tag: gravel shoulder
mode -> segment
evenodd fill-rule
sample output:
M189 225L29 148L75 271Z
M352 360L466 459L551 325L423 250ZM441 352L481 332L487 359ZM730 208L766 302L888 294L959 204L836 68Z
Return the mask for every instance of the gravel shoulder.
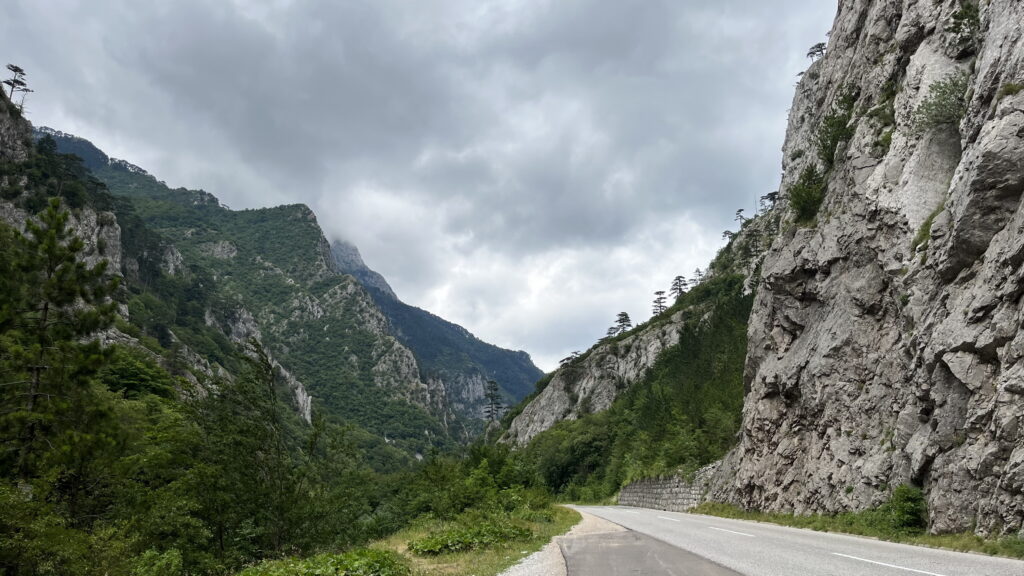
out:
M556 537L539 551L527 557L516 565L503 572L498 576L566 576L566 564L561 551L560 541L564 539L572 539L583 536L598 534L622 532L627 530L621 526L583 511L577 510L583 519L564 535Z

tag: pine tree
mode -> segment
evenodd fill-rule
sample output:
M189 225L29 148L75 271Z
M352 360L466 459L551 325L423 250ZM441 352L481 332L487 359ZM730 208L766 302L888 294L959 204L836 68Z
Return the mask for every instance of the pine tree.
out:
M652 309L654 315L658 315L664 313L666 310L666 300L665 291L659 291L661 290L655 292L655 298L653 302Z
M495 422L501 417L504 407L501 401L501 396L498 384L495 380L488 380L485 386L485 397L486 403L484 407L484 414L486 419L491 422Z
M632 327L632 323L628 313L624 312L620 312L617 317L616 322L616 327L619 334L629 331Z
M4 385L2 393L2 429L4 449L0 461L15 452L17 473L23 478L31 477L38 452L43 449L61 449L49 440L57 430L59 413L74 413L82 391L89 387L90 379L102 365L105 353L98 342L88 337L112 324L115 307L109 299L118 285L117 278L106 278L106 260L90 267L79 259L85 243L68 228L69 213L61 208L60 199L52 198L37 219L26 222L26 234L13 233L5 259L12 275L3 284L4 302L0 325L4 345L0 357Z
M679 275L673 279L670 289L670 293L675 300L681 297L685 292L688 285L688 281L683 276Z
M694 270L694 276L690 283L691 287L696 287L703 280L705 273L699 267Z

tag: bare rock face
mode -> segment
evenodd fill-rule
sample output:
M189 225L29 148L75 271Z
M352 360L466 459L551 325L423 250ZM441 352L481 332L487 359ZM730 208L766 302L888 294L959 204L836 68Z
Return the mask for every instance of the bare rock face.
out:
M0 160L15 162L20 162L26 160L31 144L30 132L25 129L26 124L20 119L21 116L16 107L4 94L0 99Z
M367 267L357 247L347 241L335 240L330 247L333 263L340 272L354 276L365 286L376 289L393 300L398 298L383 276Z
M559 369L544 390L526 406L522 413L514 419L502 440L522 446L527 444L533 437L563 420L574 420L583 415L608 409L620 393L642 377L654 363L661 352L678 343L683 314L681 310L668 321L643 330L620 341L601 344L592 349L587 356Z
M815 162L815 132L842 92L856 94L852 139L838 148L826 198L813 227L791 226L775 240L763 264L750 323L742 438L718 471L711 497L747 507L802 513L863 509L884 502L892 486L913 482L926 492L932 531L1024 532L1024 302L1024 207L1024 94L1003 87L1024 82L1024 3L1014 0L980 2L980 22L960 26L960 1L843 0L826 54L803 77L793 104L785 149L786 162L782 190L787 191L808 162ZM966 113L958 125L923 125L914 114L935 84L956 74L964 74L968 83Z

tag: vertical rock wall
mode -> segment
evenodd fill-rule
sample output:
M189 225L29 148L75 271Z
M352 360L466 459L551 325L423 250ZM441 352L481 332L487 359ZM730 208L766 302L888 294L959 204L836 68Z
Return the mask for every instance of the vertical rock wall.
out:
M896 484L913 483L925 490L933 531L976 530L983 533L1020 533L1024 528L1024 336L1024 208L1024 91L1024 1L982 0L976 21L967 1L842 0L825 57L813 64L798 85L785 146L783 198L809 163L819 163L817 131L843 94L853 94L852 138L838 147L824 203L814 224L786 224L764 261L750 326L741 444L726 457L712 496L746 507L801 513L861 509L882 503ZM958 124L928 125L915 112L935 93L931 88L959 75L967 80L966 111Z

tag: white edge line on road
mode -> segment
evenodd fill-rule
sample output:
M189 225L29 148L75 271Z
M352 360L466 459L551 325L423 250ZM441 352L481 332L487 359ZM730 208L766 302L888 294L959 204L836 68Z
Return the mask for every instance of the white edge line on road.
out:
M667 520L675 522L681 522L681 520L673 518L662 516L657 516L658 518Z
M838 556L883 566L931 576L943 576L943 575L931 572L924 571L900 566L877 561L862 558L845 554L837 553L833 552L832 554Z
M755 537L754 535L735 531L715 527L711 526L708 526L709 529L715 530L748 537Z

